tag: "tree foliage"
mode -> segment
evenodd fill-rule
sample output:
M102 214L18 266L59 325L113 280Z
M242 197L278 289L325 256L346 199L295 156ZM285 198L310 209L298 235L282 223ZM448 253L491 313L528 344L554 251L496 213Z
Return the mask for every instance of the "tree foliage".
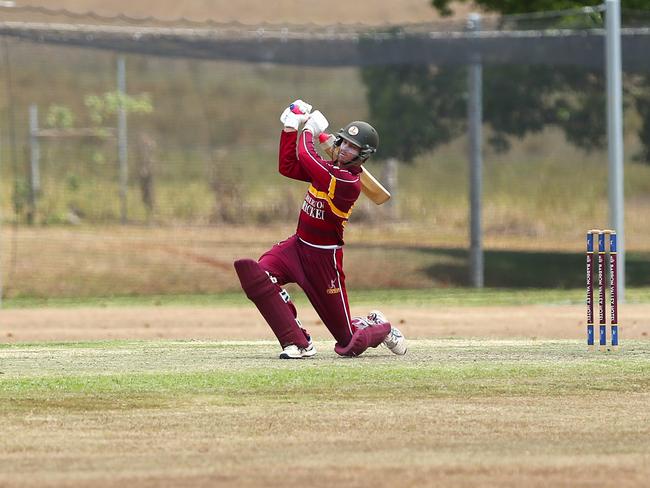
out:
M483 70L483 122L490 127L488 143L496 150L507 150L513 138L520 138L552 125L562 129L568 142L587 151L601 148L606 144L605 77L601 70L570 66L518 65L484 65ZM381 136L380 153L385 157L395 157L407 163L421 152L433 149L466 131L466 110L467 80L466 69L455 66L442 66L435 68L428 66L405 65L363 68L362 79L366 85L371 117ZM563 10L602 4L600 0L582 2L563 0L473 0L474 4L482 11L510 14ZM650 163L650 78L643 76L625 76L626 102L634 106L643 119L638 134L644 148L638 159ZM547 26L563 27L603 25L599 13L588 16L562 16L548 20ZM623 9L650 10L650 0L622 0ZM431 0L432 5L443 14L452 14L452 0Z
M107 119L116 114L122 107L128 113L142 113L147 114L153 112L153 106L151 101L151 97L148 93L144 93L137 96L133 96L117 91L107 92L101 95L85 95L84 102L94 123L101 124Z
M589 6L595 6L603 4L603 0L587 0L583 1L569 0L471 0L471 3L483 10L488 12L497 13L505 15L547 11L554 11L565 10ZM453 14L452 3L470 3L468 0L432 0L431 5L443 15L449 15ZM650 1L646 0L621 0L621 8L633 10L648 10L650 7Z
M424 65L402 65L389 67L378 66L366 68L362 72L362 78L367 87L367 95L370 102L371 118L380 135L380 144L382 157L389 158L393 157L408 162L421 152L447 142L462 133L465 108L464 92L460 90L449 90L450 87L466 84L465 69L441 69Z
M568 141L579 148L589 151L603 147L605 140L604 136L606 131L604 112L605 106L604 90L604 75L583 68L562 66L556 67L530 65L488 66L484 78L484 121L490 125L492 135L489 141L496 150L505 150L509 148L509 140L513 137L521 138L531 133L539 132L549 125L554 125L562 129Z
M57 104L53 104L49 106L46 117L46 123L49 128L58 128L67 129L73 127L74 123L74 114L70 108L64 105Z

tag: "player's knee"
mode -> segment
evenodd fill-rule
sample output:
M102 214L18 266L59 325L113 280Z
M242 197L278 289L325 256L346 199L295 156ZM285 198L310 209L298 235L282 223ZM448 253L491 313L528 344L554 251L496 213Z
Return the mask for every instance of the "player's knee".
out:
M264 298L273 295L277 293L292 312L295 317L297 315L295 307L288 292L277 284L277 279L267 271L265 271L259 263L251 259L242 259L234 262L234 266L238 275L242 288L250 300L255 301L260 298Z
M383 313L377 310L372 310L366 317L356 316L351 318L351 323L353 328L353 332L359 329L363 329L367 327L387 323L389 322Z
M344 346L338 343L335 346L335 352L342 356L354 357L360 355L370 347L376 347L383 342L392 328L389 322L374 324L356 330L348 344Z
M357 316L355 316L351 318L351 323L353 332L359 329L362 329L367 327L370 326L369 322L367 321L365 317Z
M310 339L308 333L302 329L299 321L296 316L296 310L290 299L289 294L278 285L276 280L261 267L259 263L251 259L242 259L234 262L234 266L244 291L249 299L254 303L277 337L282 347L289 344L294 344L303 348L307 347Z
M252 259L241 259L234 262L234 266L242 287L249 299L254 300L270 293L277 293L278 286L273 283L266 271L262 269L258 262Z

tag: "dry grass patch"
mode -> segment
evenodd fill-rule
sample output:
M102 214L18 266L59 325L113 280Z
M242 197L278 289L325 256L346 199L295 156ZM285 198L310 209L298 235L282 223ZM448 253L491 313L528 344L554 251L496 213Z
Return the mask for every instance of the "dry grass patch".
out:
M270 342L111 341L95 343L25 344L0 347L0 398L3 438L0 448L0 486L270 486L290 476L316 486L535 486L642 486L650 473L650 412L650 342L630 341L618 355L588 354L578 341L459 340L415 341L409 355L398 358L381 349L354 360L339 359L332 352L322 352L315 360L286 362L275 359L276 345Z

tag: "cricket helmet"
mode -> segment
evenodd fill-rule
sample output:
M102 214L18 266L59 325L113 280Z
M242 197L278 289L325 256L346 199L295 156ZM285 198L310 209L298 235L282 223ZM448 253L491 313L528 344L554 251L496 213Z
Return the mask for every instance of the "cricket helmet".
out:
M362 162L377 151L379 140L378 132L369 123L362 121L352 121L343 128L338 131L337 136L336 145L339 146L345 140L359 147L360 152L358 157Z

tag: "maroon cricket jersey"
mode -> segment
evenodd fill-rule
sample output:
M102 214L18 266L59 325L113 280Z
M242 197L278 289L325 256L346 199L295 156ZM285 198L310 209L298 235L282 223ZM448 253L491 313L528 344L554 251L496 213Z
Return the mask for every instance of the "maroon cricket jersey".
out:
M279 173L290 178L311 183L302 205L297 228L297 236L306 243L318 246L340 246L344 244L343 238L344 228L349 218L354 204L360 195L361 185L359 174L363 170L358 166L350 166L344 169L334 165L332 161L322 159L315 150L312 132L303 130L296 138L296 132L282 132L279 150Z

